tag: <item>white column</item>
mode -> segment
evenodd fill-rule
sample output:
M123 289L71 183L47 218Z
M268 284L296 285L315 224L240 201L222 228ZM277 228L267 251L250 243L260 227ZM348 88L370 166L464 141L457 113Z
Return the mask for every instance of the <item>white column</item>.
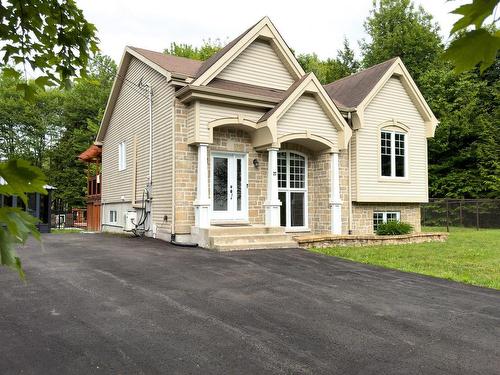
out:
M339 157L338 151L334 153L331 153L331 188L330 197L331 219L331 233L341 235L342 233L341 203L340 188Z
M201 228L208 228L210 225L210 202L208 194L209 187L208 180L208 163L207 150L208 144L199 144L198 149L197 179L197 195L194 203L195 211L195 226Z
M280 209L281 203L278 197L278 184L277 161L277 156L278 148L268 148L268 164L267 187L267 197L264 203L265 211L265 225L269 227L276 227L280 226Z

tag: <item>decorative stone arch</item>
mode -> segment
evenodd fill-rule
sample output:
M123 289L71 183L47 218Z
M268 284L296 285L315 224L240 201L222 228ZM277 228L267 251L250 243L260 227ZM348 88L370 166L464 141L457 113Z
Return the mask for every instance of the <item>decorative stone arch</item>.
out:
M251 135L254 147L256 146L256 142L260 144L274 144L274 138L270 129L266 126L259 126L256 122L246 119L241 116L235 116L233 117L228 117L215 120L208 123L209 135L209 143L213 143L213 129L224 126L229 126L233 128L243 130L247 132Z
M293 133L282 136L278 138L277 142L280 147L282 143L293 141L313 151L332 152L338 152L338 147L331 141L321 136L306 131L301 133Z

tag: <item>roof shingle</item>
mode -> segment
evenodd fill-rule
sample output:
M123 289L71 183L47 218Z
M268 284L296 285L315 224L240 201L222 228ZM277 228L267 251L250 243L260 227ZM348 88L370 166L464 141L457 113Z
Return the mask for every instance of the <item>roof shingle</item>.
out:
M358 106L371 91L397 59L397 57L373 66L350 76L335 81L323 86L329 95L338 107L347 108L354 108Z
M203 63L202 61L181 57L166 54L135 47L128 47L133 50L159 66L164 69L172 73L177 73L185 75L190 77L194 77L202 65Z

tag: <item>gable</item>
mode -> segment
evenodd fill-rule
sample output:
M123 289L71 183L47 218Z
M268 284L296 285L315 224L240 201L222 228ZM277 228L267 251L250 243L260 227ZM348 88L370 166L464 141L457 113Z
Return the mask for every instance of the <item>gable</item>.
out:
M269 42L258 39L254 41L243 51L227 66L216 76L217 78L260 86L268 87L282 90L286 90L294 81L292 76L275 51Z
M411 128L419 127L419 132L425 133L425 127L423 118L407 90L401 81L397 76L392 76L377 93L369 103L365 111L365 124L372 126L376 123L381 123L390 120L395 119L405 124Z
M338 144L338 133L332 121L318 102L317 98L313 95L302 95L278 120L277 124L278 132L278 138L291 134L307 132L321 137L335 144Z

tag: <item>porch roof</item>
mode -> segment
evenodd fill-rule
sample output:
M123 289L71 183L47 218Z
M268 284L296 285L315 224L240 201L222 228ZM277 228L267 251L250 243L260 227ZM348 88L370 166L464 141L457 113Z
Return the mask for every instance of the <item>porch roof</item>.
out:
M91 162L97 160L95 159L100 159L102 153L102 149L101 147L94 144L92 144L88 149L81 153L78 157L79 160L86 162Z

